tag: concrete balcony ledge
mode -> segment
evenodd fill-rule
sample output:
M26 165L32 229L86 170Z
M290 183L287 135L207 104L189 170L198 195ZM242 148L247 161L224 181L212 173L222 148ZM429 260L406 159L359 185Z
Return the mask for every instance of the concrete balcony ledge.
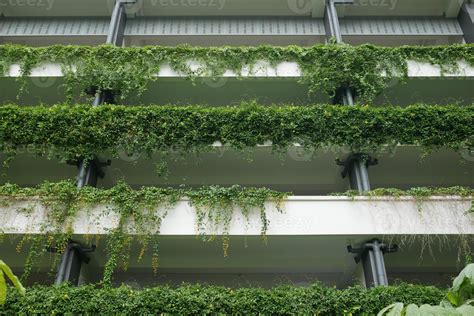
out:
M241 75L229 70L224 73L222 77L230 78L237 77L246 77L253 78L257 77L278 78L298 78L302 76L301 70L299 66L296 62L283 62L273 67L267 61L259 61L252 67L247 66L243 67ZM474 77L474 67L470 66L466 61L458 61L458 68L456 72L443 72L440 66L424 62L408 60L408 78L459 77ZM60 65L52 63L44 63L32 69L28 77L63 77L64 75ZM163 64L159 72L155 77L164 78L176 78L185 77L186 75L175 71L169 64ZM21 70L19 64L11 65L6 77L21 77ZM198 62L190 60L188 64L193 71L201 72L206 69ZM207 77L204 73L201 77Z
M143 94L139 95L133 92L120 103L126 105L149 104L205 104L217 106L243 100L256 100L265 104L284 104L295 103L300 105L322 103L327 104L333 102L327 93L321 90L308 95L308 87L299 82L303 74L297 62L282 62L273 66L267 61L260 61L252 66L244 66L239 74L227 69L220 78L211 78L205 66L195 61L189 61L188 65L196 74L197 78L192 83L187 74L176 72L169 64L163 63L155 77L160 80L149 82ZM399 80L399 78L391 78L386 87L373 102L374 105L395 105L405 106L418 103L437 104L452 103L454 99L461 104L469 105L474 102L471 90L474 68L465 61L459 61L456 71L450 72L438 65L408 60L408 80ZM20 104L26 105L37 104L54 104L66 102L65 88L67 84L60 64L44 63L32 69L26 82L27 88L20 99ZM0 79L4 88L0 97L1 103L18 103L18 92L21 86L17 78L21 76L20 64L13 64ZM86 102L84 98L79 97L78 102ZM403 78L406 74L400 74Z
M433 197L422 200L406 197L395 198L391 197L356 197L310 196L290 196L283 202L283 212L279 213L272 203L267 204L266 213L270 223L266 234L270 236L346 236L379 235L474 235L474 215L466 212L471 208L472 199L460 197ZM45 233L41 227L47 218L47 211L37 198L28 200L9 200L1 209L3 219L0 224L0 230L5 234L19 235ZM69 225L75 235L105 235L118 224L118 215L109 209L113 206L98 205L90 209L82 209ZM189 200L183 199L170 209L161 226L161 236L195 236L197 231L196 212ZM240 236L244 235L255 236L260 235L261 223L258 210L251 212L248 221L236 208L229 230L230 235ZM222 232L208 230L207 234L221 234Z

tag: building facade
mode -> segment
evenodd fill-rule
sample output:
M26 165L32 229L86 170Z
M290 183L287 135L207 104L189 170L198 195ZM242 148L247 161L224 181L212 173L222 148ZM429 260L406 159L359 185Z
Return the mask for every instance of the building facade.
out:
M238 202L217 219L200 214L199 201L184 195L161 210L160 230L147 234L158 236L159 268L153 251L144 251L140 231L126 231L135 237L123 243L130 253L126 271L117 269L113 277L114 285L124 283L134 287L201 282L235 287L258 286L269 287L286 282L302 287L317 282L342 288L355 284L371 287L402 281L446 286L470 258L474 229L471 208L474 179L473 128L473 75L474 4L469 1L449 0L324 0L100 0L0 1L0 39L3 54L0 101L3 105L2 160L7 163L13 146L16 154L1 181L25 188L68 180L75 181L78 188L96 187L103 191L124 183L134 190L144 186L199 189L204 186L268 188L280 192L291 192L277 202L267 201L263 212L253 205L246 212ZM28 264L33 266L28 283L57 284L67 281L77 284L100 282L110 258L107 241L113 237L121 216L106 210L115 200L79 205L75 217L62 223L68 242L41 248L42 259L32 263L31 248L37 235L55 235L49 216L54 213L42 197L10 196L3 186L1 257L20 275ZM98 134L120 129L120 117L133 117L140 123L140 111L156 105L165 105L139 134L131 123L121 146L104 136L113 145L90 149ZM166 153L149 151L160 139L163 115L175 112L170 107L185 111L182 118L173 120L174 139ZM284 134L310 124L337 124L347 135L337 128L317 148L310 134ZM252 120L252 111L277 116L271 107L294 111L280 126L263 126ZM321 103L350 113L339 120L297 112ZM182 154L181 147L201 137L210 147L198 154L188 148ZM215 118L232 131L212 138L217 127L204 128ZM91 104L95 109L68 113L64 104ZM199 135L192 134L185 115L196 116ZM54 150L67 151L69 145L60 141L74 139L74 153L66 157ZM134 145L148 136L151 144L142 154ZM169 50L150 52L155 57L145 58L148 46L169 46ZM224 236L223 241L203 242L199 235ZM224 112L208 119L198 107ZM120 104L137 112L114 112L112 104ZM240 106L250 109L239 117L228 114ZM41 139L34 137L46 124L53 124ZM68 126L85 129L88 133L75 135ZM153 75L139 73L147 66L157 70ZM278 51L281 57L272 55L272 46L287 47ZM47 107L63 103L64 113ZM92 47L76 51L68 44ZM284 151L274 146L287 140ZM165 163L166 176L156 170ZM463 117L454 117L453 110L458 108ZM80 83L96 83L84 90ZM26 128L34 118L34 131ZM351 139L369 146L355 146ZM245 125L240 135L237 123ZM430 108L440 112L427 115ZM59 116L63 125L54 125ZM204 47L196 52L192 46Z

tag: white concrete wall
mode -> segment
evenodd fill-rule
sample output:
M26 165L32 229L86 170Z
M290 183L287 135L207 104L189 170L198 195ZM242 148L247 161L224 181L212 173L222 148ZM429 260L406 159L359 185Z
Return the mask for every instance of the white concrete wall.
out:
M284 62L280 63L275 67L271 67L267 61L260 61L255 65L251 71L249 67L243 67L242 72L242 76L247 77L267 77L271 78L275 77L294 78L302 77L301 70L296 62ZM409 60L408 63L408 77L413 78L424 77L441 77L441 67L427 63L423 63ZM31 69L30 77L62 77L63 73L59 64L45 63ZM444 76L455 77L474 77L474 67L469 66L465 61L458 62L459 68L456 73L445 73ZM163 64L157 76L167 78L178 77L182 77L186 75L175 72L169 64ZM10 67L8 74L9 77L18 77L21 75L20 66L15 64ZM189 65L191 69L195 70L199 69L200 64L194 61L189 61ZM223 77L235 77L239 76L234 72L229 70L224 73Z
M399 235L474 234L473 215L465 213L471 207L471 200L458 197L433 197L419 204L412 198L406 197L398 199L390 198L357 198L353 200L347 197L304 197L292 196L285 201L283 213L278 212L272 203L267 204L267 215L270 222L267 235L283 236L338 235ZM46 210L37 199L29 201L11 201L8 206L1 206L2 218L0 225L0 231L9 234L39 233L43 231L41 227L46 218ZM196 213L188 200L181 200L170 210L162 222L161 234L173 236L178 235L191 236L196 234ZM71 224L75 234L105 234L117 224L118 218L113 211L104 217L104 206L96 206L95 208L80 211L77 217ZM230 228L230 235L259 235L261 225L258 209L251 213L248 221L235 209ZM20 208L30 208L30 213L18 212ZM209 229L207 233L217 233Z

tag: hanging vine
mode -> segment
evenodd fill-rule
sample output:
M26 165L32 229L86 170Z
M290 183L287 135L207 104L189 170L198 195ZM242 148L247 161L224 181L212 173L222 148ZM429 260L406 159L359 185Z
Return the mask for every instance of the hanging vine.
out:
M77 189L73 182L65 181L57 183L46 182L34 188L23 188L10 184L0 185L0 200L3 205L14 205L14 202L26 201L28 205L20 204L18 212L32 213L36 202L40 202L46 211L43 221L40 225L40 234L26 235L17 246L19 252L25 244L30 243L23 279L27 277L34 265L50 247L56 248L59 253L63 252L73 232L72 225L77 217L79 211L89 209L98 205L104 205L98 219L115 214L117 215L117 224L108 232L106 250L108 259L105 265L103 279L105 285L111 284L114 271L120 266L126 270L129 261L131 241L137 240L142 247L136 260L141 260L146 252L150 251L152 267L155 272L158 267L158 239L162 220L168 212L179 200L188 198L196 213L196 228L200 236L207 241L212 240L218 235L222 236L222 244L224 256L228 256L230 224L236 210L249 221L250 212L257 211L261 220L261 237L265 241L269 222L266 216L266 203L273 203L277 210L281 210L281 204L288 194L261 188L246 188L235 186L226 188L214 186L197 189L179 189L144 187L139 190L134 190L122 182L110 189L100 189L89 187ZM474 198L474 190L457 186L449 188L416 188L408 190L390 189L377 189L363 194L370 197L385 196L399 197L412 196L417 200L425 200L432 196L460 196L466 198ZM335 194L354 197L360 195L357 191Z
M415 200L419 211L421 211L421 204L434 196L458 196L464 198L472 198L471 208L465 212L468 213L474 213L474 190L470 188L458 186L452 187L443 187L439 188L433 187L422 187L412 188L408 190L404 190L392 188L379 188L362 193L358 191L352 190L341 193L334 193L333 196L346 196L354 198L359 196L374 197L391 197L395 198L406 197L413 197Z
M106 249L108 258L104 270L103 281L105 285L111 284L113 273L119 266L126 270L130 257L130 247L133 240L137 240L141 246L137 260L141 260L151 247L152 268L156 272L158 268L158 237L160 233L161 222L168 212L180 199L189 198L191 204L196 207L197 229L203 237L209 232L213 236L220 233L223 237L223 252L227 257L229 244L229 227L234 211L239 210L248 221L251 210L259 211L261 221L261 234L264 241L269 222L265 214L265 202L274 202L278 209L287 194L262 188L245 188L238 186L223 188L214 186L197 189L180 189L145 187L135 191L122 181L110 189L100 189L89 187L77 189L72 181L56 183L46 182L36 188L22 188L12 184L0 185L0 200L4 203L22 200L31 203L27 209L31 212L37 197L46 211L45 220L40 226L40 234L25 235L16 248L20 251L24 244L29 242L30 246L23 278L27 278L33 266L49 248L55 248L59 254L63 252L72 234L72 225L79 211L99 205L106 205L99 217L108 216L112 213L117 215L118 220L116 226L108 232ZM25 206L17 211L25 210Z
M297 62L302 72L301 83L307 85L310 94L320 90L332 96L340 87L351 87L357 93L359 102L369 103L394 79L399 79L403 82L407 75L407 60L415 60L441 66L443 72L457 71L458 61L464 61L473 67L474 63L474 45L424 46L380 47L369 45L355 46L335 44L309 47L290 46L286 47L261 46L257 47L213 47L209 48L188 46L166 47L155 46L122 48L107 45L94 47L80 46L65 46L31 47L12 45L0 45L0 74L6 74L12 64L19 64L21 71L19 79L21 85L19 96L26 91L27 79L33 68L44 63L58 63L62 68L65 79L67 99L70 103L77 98L76 92L83 96L85 90L92 87L97 91L115 91L120 93L120 98L124 99L133 92L139 95L145 91L150 82L157 80L156 75L163 64L169 64L173 70L192 80L199 76L215 78L223 75L226 70L230 70L242 76L242 68L247 67L252 71L258 62L265 61L271 66L287 61Z

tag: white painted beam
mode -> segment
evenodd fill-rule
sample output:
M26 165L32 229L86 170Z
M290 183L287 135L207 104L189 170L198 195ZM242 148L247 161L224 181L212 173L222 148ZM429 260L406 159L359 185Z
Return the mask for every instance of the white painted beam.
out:
M353 199L348 197L303 196L291 196L283 204L283 213L278 212L272 203L267 203L267 216L270 222L267 234L274 236L350 236L373 235L445 235L474 234L473 215L467 213L471 206L471 199L458 197L433 197L418 203L414 198L408 197L395 198L387 197L368 198L362 197ZM36 198L29 201L10 201L9 206L1 206L2 218L0 230L6 234L32 234L44 232L40 227L46 217L46 210ZM197 226L196 212L188 200L181 200L171 209L163 220L161 228L161 236L196 236ZM79 235L98 234L105 234L117 225L118 217L113 211L104 216L106 205L100 205L91 209L81 210L75 220L70 225L74 233ZM236 208L230 227L230 235L259 235L261 227L259 210L251 211L248 224L243 215ZM31 210L31 212L18 212L21 208ZM223 233L209 230L206 233Z
M296 62L284 62L280 63L275 67L270 66L268 62L264 61L260 61L251 69L247 65L242 68L242 77L278 78L297 78L302 77L301 70ZM472 67L464 61L458 63L458 69L455 73L443 72L440 66L410 60L408 63L408 77L412 78L425 77L439 77L443 76L450 77L474 77L474 67ZM29 77L62 77L63 73L60 64L45 63L33 68ZM171 78L176 77L184 77L186 74L181 74L173 70L170 65L166 63L162 65L157 77ZM18 77L21 75L20 66L16 64L10 67L7 77ZM202 65L194 61L189 61L188 65L194 70L198 70ZM229 70L223 74L223 77L238 77L238 74Z

